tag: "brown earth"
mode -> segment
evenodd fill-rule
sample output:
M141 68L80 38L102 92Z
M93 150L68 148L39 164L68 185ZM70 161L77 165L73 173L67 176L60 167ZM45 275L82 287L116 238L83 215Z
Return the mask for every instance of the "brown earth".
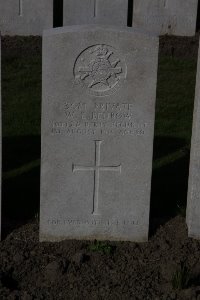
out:
M0 265L0 299L20 299L24 300L35 299L114 299L124 299L159 300L176 299L185 300L200 299L200 241L192 240L187 237L187 232L184 218L177 216L159 228L147 243L140 244L125 242L109 242L98 245L93 242L77 241L66 241L58 243L38 243L38 222L30 222L14 231L1 242ZM174 277L176 273L182 278L176 281ZM187 280L184 281L184 275Z
M38 223L37 218L22 225L23 220L17 221L8 219L3 228L4 238L0 245L0 299L20 299L25 300L38 299L70 299L96 299L115 300L119 299L164 300L177 299L200 300L200 241L187 238L187 230L184 217L178 216L172 218L168 216L168 220L151 220L152 233L148 243L141 244L124 242L112 242L100 243L80 241L66 241L59 243L38 243ZM165 37L160 38L160 53L178 57L196 57L198 49L198 36L193 38ZM2 52L7 55L26 55L26 53L41 53L41 38L35 37L28 38L4 37L2 44Z

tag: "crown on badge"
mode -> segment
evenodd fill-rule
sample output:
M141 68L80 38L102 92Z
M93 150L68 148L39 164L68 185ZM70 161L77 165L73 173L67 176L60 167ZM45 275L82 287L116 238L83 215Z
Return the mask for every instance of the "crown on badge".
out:
M92 51L91 52L91 53L95 53L96 51L97 55L98 56L106 56L108 52L108 50L105 46L101 45L99 46L98 46Z

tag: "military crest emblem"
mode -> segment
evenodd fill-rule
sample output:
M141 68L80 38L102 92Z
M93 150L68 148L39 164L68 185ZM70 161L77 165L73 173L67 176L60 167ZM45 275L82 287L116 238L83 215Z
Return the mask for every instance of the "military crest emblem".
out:
M120 84L120 81L124 79L126 74L126 68L124 60L120 59L120 54L115 49L110 46L104 45L96 45L88 48L80 54L76 61L74 71L75 79L86 88L87 88L88 92L94 94L98 96L103 96L106 94L108 94Z

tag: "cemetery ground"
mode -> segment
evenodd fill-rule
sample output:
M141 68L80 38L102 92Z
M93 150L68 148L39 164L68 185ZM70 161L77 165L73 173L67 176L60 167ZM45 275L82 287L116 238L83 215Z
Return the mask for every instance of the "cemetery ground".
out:
M141 244L126 242L66 241L58 243L39 243L38 238L39 234L38 229L40 173L40 125L41 103L41 38L35 37L4 37L2 41L2 90L3 112L3 239L0 245L0 299L144 299L200 299L200 241L187 238L187 228L185 224L185 217L189 161L195 82L198 45L198 36L193 38L161 37L160 44L155 132L151 203L150 230L149 242Z

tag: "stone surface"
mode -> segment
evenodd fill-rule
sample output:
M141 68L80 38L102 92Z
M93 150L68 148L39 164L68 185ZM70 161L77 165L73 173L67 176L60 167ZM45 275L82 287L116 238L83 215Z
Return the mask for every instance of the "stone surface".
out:
M0 0L0 30L2 33L2 35L42 35L43 29L48 29L53 27L53 0Z
M199 50L198 59L196 85L195 102L194 106L193 125L192 137L191 146L190 166L189 177L188 190L187 213L187 217L188 233L190 237L200 238L200 52Z
M1 186L2 178L1 180L2 168L2 131L1 110L1 31L0 33L0 241L1 239Z
M168 34L171 35L186 36L190 36L195 35L196 28L197 8L198 4L198 0L134 0L133 15L133 26L149 30L156 33L160 35Z
M64 0L63 21L63 26L72 25L95 24L101 24L106 25L104 24L112 25L127 26L128 6L128 0L70 0Z
M41 185L40 232L40 240L58 241L64 239L88 239L146 241L148 237L150 196L154 125L157 72L158 48L158 38L132 29L95 25L91 26L74 26L45 31L43 38L43 93L42 116L42 152Z

